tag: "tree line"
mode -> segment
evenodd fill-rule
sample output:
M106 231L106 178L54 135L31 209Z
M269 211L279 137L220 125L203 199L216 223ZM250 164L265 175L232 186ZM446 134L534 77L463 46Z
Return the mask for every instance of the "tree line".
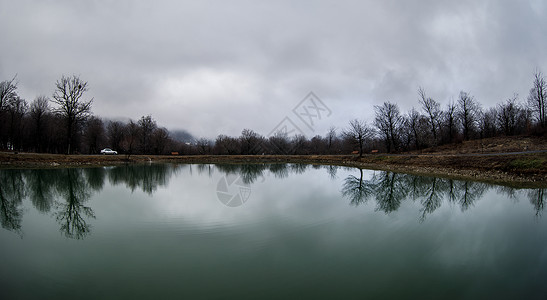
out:
M167 154L175 152L182 155L209 154L224 155L293 154L297 155L316 154L346 154L356 151L361 155L373 149L387 153L415 150L468 140L500 136L510 136L526 134L545 135L547 123L547 84L542 73L538 71L534 74L532 86L525 100L519 100L518 95L514 95L493 107L485 108L468 92L461 91L456 100L451 100L443 107L440 102L427 95L425 89L421 87L417 90L419 109L414 108L403 114L397 104L389 101L374 107L375 117L371 123L361 119L350 120L346 128L338 129L332 126L324 136L319 135L309 138L303 135L289 135L281 131L266 137L250 129L243 129L240 136L233 137L221 134L214 140L204 138L184 142L173 139L167 129L159 126L149 114L135 121L105 121L91 112L93 100L85 97L89 84L76 76L63 76L57 81L51 98L44 95L37 96L30 104L18 95L16 78L0 82L0 150L52 153L99 153L100 149L109 147L126 154Z
M155 120L150 116L142 116L139 120L126 122L116 121L105 122L99 117L93 115L91 110L93 99L85 98L85 94L88 90L88 83L77 76L63 76L56 82L54 92L51 98L44 95L37 96L30 104L18 95L16 78L0 82L0 149L4 150L36 152L41 153L64 153L68 154L81 153L95 154L105 147L110 147L127 154L163 154L170 149L175 148L167 130L158 126Z
M412 108L408 113L402 113L396 103L385 102L381 105L374 106L375 118L370 126L365 120L351 120L348 127L341 135L352 142L362 156L364 144L368 145L367 150L373 148L380 149L388 153L415 150L474 139L479 139L500 136L511 136L529 134L541 136L546 134L547 84L543 75L539 71L534 74L533 85L525 101L519 101L518 95L514 95L493 107L483 109L482 105L468 92L461 91L456 101L452 100L443 108L440 103L426 94L424 88L420 87L417 92L420 109Z

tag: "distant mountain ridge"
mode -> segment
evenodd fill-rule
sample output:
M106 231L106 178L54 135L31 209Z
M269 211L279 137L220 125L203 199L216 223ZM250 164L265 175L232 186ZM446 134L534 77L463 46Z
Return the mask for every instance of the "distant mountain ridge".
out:
M196 143L196 139L192 134L185 130L170 130L169 133L171 138L176 141L183 143L187 143L194 144Z

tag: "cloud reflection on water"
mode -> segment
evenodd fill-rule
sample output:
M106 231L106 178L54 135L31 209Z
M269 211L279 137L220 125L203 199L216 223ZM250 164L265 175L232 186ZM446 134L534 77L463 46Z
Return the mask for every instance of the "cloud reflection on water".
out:
M217 172L225 176L232 174L237 176L252 189L254 184L263 183L270 177L282 180L298 174L304 174L311 169L323 169L328 173L330 180L338 181L338 171L342 169L352 173L342 180L340 194L351 205L357 207L375 203L375 210L389 214L398 210L405 201L412 201L420 204L418 219L422 222L445 203L458 206L464 212L471 209L483 196L487 191L492 190L511 199L526 197L531 203L536 216L540 217L545 207L545 189L520 189L504 186L499 186L478 182L457 180L445 178L427 177L383 171L374 171L371 176L365 176L363 169L332 166L315 166L303 164L253 164L189 165L154 164L150 165L130 165L102 168L18 170L0 170L0 221L4 229L21 234L21 224L24 212L23 200L28 198L37 211L44 214L52 214L58 223L61 232L68 238L82 239L91 232L90 220L96 217L91 205L86 204L93 195L102 191L107 180L113 186L123 185L133 193L138 190L150 196L154 195L160 187L168 187L171 179L185 168L190 177L196 171L198 176L205 175L213 181L213 175Z

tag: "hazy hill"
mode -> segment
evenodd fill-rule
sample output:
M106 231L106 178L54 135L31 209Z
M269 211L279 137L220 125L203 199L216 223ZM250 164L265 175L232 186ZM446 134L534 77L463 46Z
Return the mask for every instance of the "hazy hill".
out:
M176 141L184 143L189 143L194 144L196 143L196 139L192 134L185 130L170 130L169 133L171 138Z

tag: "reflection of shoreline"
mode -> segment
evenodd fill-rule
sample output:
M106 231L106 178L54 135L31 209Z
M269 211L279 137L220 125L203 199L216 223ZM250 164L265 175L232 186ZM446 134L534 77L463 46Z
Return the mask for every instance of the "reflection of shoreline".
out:
M85 204L94 193L102 190L107 179L111 185L124 185L133 192L138 189L151 196L160 186L167 186L171 177L183 168L188 168L192 175L194 165L159 164L141 165L136 164L113 167L89 168L18 170L0 170L0 219L2 228L21 234L21 224L23 216L22 204L24 199L29 199L37 211L46 214L54 210L53 214L60 226L61 231L66 237L79 239L83 238L92 230L88 220L95 218L93 210ZM288 178L290 174L303 174L310 168L324 168L333 180L337 178L337 171L341 168L352 170L359 170L359 176L349 175L344 181L341 192L342 196L348 199L352 205L358 206L371 201L376 201L376 210L389 213L397 210L403 201L410 199L421 203L421 220L439 208L446 198L448 203L457 205L464 211L470 208L487 190L495 188L497 192L511 198L517 197L521 190L505 186L496 186L484 183L431 177L426 177L383 171L375 171L371 179L363 179L363 169L327 165L323 166L304 164L234 164L200 165L195 166L199 174L207 174L210 178L216 169L225 175L238 175L246 185L255 183L269 174L281 179ZM545 189L529 189L519 196L528 198L537 216L540 216L545 206Z
M137 188L150 195L160 186L166 186L169 179L178 167L164 164L156 164L152 165L132 165L108 168L90 168L78 169L74 168L58 169L14 170L0 170L0 219L3 228L20 234L23 212L22 205L24 199L28 198L38 212L46 214L52 213L59 224L61 233L69 238L82 239L90 233L92 227L88 220L96 218L92 208L85 205L94 192L101 191L107 178L112 185L124 185L133 192Z
M473 206L476 201L482 197L485 192L491 189L496 189L497 193L504 194L510 198L514 198L519 190L509 187L492 185L480 182L466 181L434 177L417 176L386 171L375 171L373 176L369 179L363 179L363 170L359 168L360 176L349 175L345 180L341 191L343 196L348 199L352 205L358 206L372 200L376 201L376 210L389 213L397 210L403 201L409 199L420 202L422 206L420 220L424 221L427 215L432 213L441 206L444 199L449 203L458 205L462 211L466 211ZM545 205L545 189L528 189L525 195L533 206L537 216L541 215Z

